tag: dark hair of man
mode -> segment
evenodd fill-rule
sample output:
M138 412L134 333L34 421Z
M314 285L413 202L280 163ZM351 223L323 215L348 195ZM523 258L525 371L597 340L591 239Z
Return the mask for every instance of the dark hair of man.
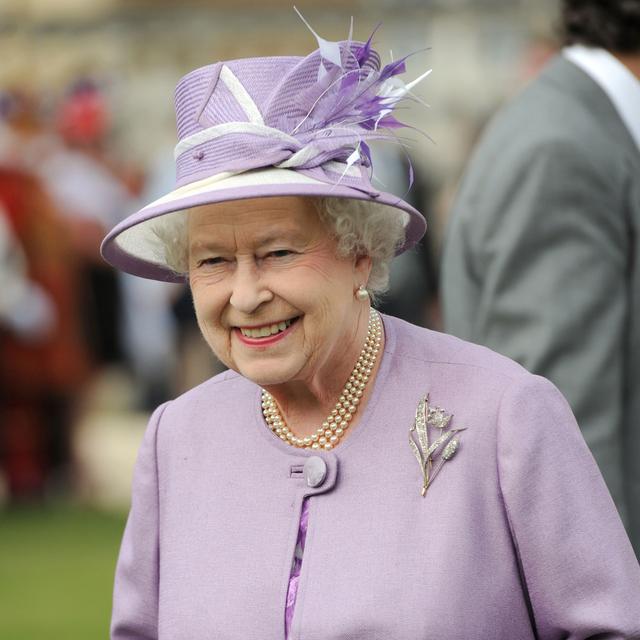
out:
M562 19L563 33L565 44L582 44L587 46L600 47L616 53L631 53L640 52L640 0L562 0Z

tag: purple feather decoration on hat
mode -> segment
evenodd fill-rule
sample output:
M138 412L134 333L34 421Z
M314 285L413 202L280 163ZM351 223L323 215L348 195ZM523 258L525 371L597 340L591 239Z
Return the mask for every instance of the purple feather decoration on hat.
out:
M357 163L371 168L371 151L365 140L382 140L402 145L392 131L406 126L394 116L393 112L400 101L413 98L409 90L430 73L425 73L412 83L405 84L398 76L406 71L406 56L382 67L380 56L373 48L373 38L380 25L376 27L366 42L353 42L350 38L342 42L330 42L320 37L296 9L301 18L316 38L319 46L316 56L318 68L318 81L313 85L299 92L295 101L294 111L303 115L292 121L292 127L289 133L307 144L314 142L326 150L334 148L333 158L344 161L349 166Z

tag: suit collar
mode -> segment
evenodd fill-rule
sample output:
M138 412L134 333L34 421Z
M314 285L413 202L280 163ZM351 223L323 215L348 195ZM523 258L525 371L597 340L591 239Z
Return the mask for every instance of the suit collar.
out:
M640 80L633 75L626 66L606 50L600 48L586 47L579 44L564 48L562 52L563 56L585 72L604 92L609 98L639 149L640 149Z
M640 158L640 152L614 105L602 88L583 70L560 54L555 56L540 74L540 82L552 86L568 98L574 101L576 110L588 111L612 140L626 148L631 155L636 158ZM570 86L570 93L566 90Z

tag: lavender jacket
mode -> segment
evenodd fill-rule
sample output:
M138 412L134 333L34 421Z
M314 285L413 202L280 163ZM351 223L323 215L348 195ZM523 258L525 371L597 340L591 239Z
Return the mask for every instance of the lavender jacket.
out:
M259 388L234 372L223 373L159 409L153 414L140 451L134 478L132 506L117 567L112 625L112 639L213 640L283 640L286 593L303 497L310 496L309 526L291 635L294 640L501 640L609 638L640 638L640 570L614 506L565 400L552 384L487 349L385 317L386 346L372 396L354 432L333 452L322 453L328 472L324 482L311 488L300 471L311 453L294 449L277 439L262 422ZM433 403L453 414L452 426L465 427L457 454L443 466L424 498L420 493L423 475L407 441L418 402L428 392Z

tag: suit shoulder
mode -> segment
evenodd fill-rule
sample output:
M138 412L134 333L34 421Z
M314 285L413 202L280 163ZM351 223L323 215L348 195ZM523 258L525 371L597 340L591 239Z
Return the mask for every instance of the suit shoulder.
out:
M175 418L183 418L194 413L214 410L221 413L226 408L236 406L242 396L246 398L248 393L252 393L257 388L254 384L234 371L226 370L187 391L167 404L163 416L170 419Z
M416 326L395 318L386 318L394 328L396 338L393 356L423 363L433 368L458 369L461 375L474 377L491 375L504 379L505 383L521 378L526 378L532 375L523 367L513 360L486 347L466 341L451 335Z
M594 81L566 60L556 59L534 79L495 113L482 135L477 148L486 161L486 155L495 154L497 160L503 159L508 167L516 158L526 162L530 161L530 154L545 155L552 160L558 153L564 155L563 162L568 158L601 158L603 167L620 155L618 147L610 138L608 129L602 126L604 120L620 120L608 99Z

